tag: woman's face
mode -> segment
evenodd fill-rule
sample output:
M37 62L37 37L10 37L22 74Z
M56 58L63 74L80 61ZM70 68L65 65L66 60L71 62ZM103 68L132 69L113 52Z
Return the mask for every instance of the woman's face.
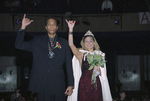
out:
M92 51L95 43L92 37L86 37L84 41L84 46L89 50L91 50L92 48Z

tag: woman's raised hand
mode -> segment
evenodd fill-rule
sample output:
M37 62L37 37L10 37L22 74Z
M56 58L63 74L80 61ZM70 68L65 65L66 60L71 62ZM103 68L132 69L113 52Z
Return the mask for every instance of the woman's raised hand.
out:
M25 29L28 25L30 25L31 22L33 22L33 20L31 20L27 18L26 19L26 14L24 14L24 16L22 20L22 24L21 29Z
M67 25L68 23L69 31L69 32L73 32L73 29L76 21L68 21L66 18Z

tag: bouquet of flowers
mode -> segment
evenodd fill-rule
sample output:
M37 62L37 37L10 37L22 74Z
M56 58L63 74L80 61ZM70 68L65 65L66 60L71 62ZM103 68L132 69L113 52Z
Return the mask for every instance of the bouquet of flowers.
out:
M103 68L104 68L104 63L106 62L105 59L105 53L104 53L100 51L96 51L98 50L94 51L94 54L88 54L87 59L90 66L88 70L90 70L94 69L94 66L99 66ZM91 84L97 83L96 82L96 77L100 74L99 71L93 70L93 72L91 80ZM97 85L94 86L97 88Z

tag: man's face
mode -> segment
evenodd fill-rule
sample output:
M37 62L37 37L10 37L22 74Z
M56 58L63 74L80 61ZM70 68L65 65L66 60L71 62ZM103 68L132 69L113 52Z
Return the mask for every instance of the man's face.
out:
M125 99L126 95L127 94L123 93L121 94L121 98Z
M51 35L55 34L58 28L57 23L55 19L49 19L47 22L47 26L45 26L46 31L47 29L48 34L53 34Z
M16 93L19 93L21 91L18 89L16 89Z

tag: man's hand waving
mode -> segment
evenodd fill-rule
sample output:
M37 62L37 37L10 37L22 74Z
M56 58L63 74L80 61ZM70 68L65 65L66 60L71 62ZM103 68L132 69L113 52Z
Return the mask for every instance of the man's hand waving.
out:
M31 20L27 18L26 19L26 14L24 14L24 16L22 20L22 24L21 29L25 29L28 25L30 25L31 22L33 22L33 20Z

